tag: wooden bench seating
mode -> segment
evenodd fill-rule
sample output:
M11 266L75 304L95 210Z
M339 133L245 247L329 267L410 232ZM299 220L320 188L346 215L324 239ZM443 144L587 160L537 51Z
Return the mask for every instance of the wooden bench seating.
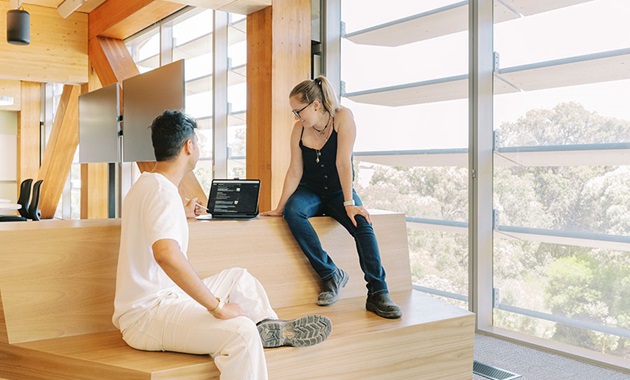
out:
M327 216L312 219L324 245L338 265L349 273L350 280L340 301L329 307L318 307L315 303L320 283L281 218L263 218L247 221L190 221L189 258L201 276L208 276L224 268L236 266L245 267L263 283L280 318L291 318L312 313L324 314L333 320L333 333L323 344L306 348L285 347L265 350L271 379L472 379L474 315L411 289L410 271L404 214L374 213L373 218L392 296L404 309L404 317L398 320L382 319L365 310L366 289L353 241L344 229ZM3 223L0 228L0 377L11 379L219 379L218 371L209 356L164 352L143 352L128 347L112 324L114 287L120 228L120 220L84 220L17 223Z

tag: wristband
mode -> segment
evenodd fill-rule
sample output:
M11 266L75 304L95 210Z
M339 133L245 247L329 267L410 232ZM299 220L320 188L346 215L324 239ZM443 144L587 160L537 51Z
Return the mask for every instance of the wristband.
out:
M349 201L344 201L343 204L345 206L355 206L355 201L353 200L347 200Z
M210 313L215 316L219 313L220 313L223 308L225 304L221 299L217 297L217 300L219 300L219 303L215 309L211 310L209 310Z

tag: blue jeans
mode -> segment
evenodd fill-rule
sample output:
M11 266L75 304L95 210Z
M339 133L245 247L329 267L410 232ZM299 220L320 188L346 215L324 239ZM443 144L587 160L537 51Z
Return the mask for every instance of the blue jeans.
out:
M370 295L388 291L385 279L386 274L382 266L378 245L372 225L362 216L356 216L357 227L354 226L343 205L343 191L327 194L319 194L300 185L287 201L284 210L284 217L294 237L316 272L324 281L329 280L337 272L337 267L333 261L321 245L320 239L308 219L313 216L324 215L332 217L345 227L355 239L360 265L367 283L368 294ZM353 189L353 199L357 205L362 205L360 198Z

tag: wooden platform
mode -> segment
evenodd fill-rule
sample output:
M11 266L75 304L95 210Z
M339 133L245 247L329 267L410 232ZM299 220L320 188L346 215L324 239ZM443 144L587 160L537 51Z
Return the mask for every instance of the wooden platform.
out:
M365 310L366 289L353 241L344 229L328 217L314 218L313 223L330 255L351 277L340 301L331 307L317 307L315 303L320 284L281 218L261 218L249 221L192 221L189 254L192 263L203 277L232 266L246 267L263 283L280 318L291 318L310 313L328 315L333 320L333 332L328 340L314 347L266 349L270 379L472 379L474 323L473 314L412 290L411 285L405 221L402 214L383 213L372 216L392 296L404 308L404 317L398 320L385 320ZM112 324L114 284L120 228L120 220L88 220L9 223L0 224L0 296L0 377L18 379L218 379L218 371L209 356L138 351L128 347Z

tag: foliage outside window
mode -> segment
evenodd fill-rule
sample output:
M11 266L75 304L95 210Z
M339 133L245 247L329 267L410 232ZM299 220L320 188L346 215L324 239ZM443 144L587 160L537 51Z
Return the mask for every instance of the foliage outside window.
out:
M584 83L584 75L576 74L572 83L494 95L494 192L495 226L493 257L493 286L498 292L494 313L494 326L623 358L630 358L630 169L627 160L630 138L630 110L627 106L630 76ZM356 148L357 190L368 207L404 212L408 220L409 248L414 284L452 296L452 302L465 308L468 289L468 175L466 153L468 146L467 98L391 107L359 103L344 97L341 102L354 110L358 132ZM629 3L617 0L596 0L583 4L579 2L495 24L494 43L502 69L591 55L603 55L630 48L627 36ZM457 77L467 73L466 31L389 47L361 45L342 39L342 80L348 93ZM342 0L342 16L347 34L441 8L454 2L400 2L394 11L356 0ZM442 156L445 164L409 165L412 154ZM608 69L594 60L594 70L600 74ZM465 156L454 166L450 160L459 153ZM391 165L370 161L386 156ZM564 33L556 33L560 24Z

